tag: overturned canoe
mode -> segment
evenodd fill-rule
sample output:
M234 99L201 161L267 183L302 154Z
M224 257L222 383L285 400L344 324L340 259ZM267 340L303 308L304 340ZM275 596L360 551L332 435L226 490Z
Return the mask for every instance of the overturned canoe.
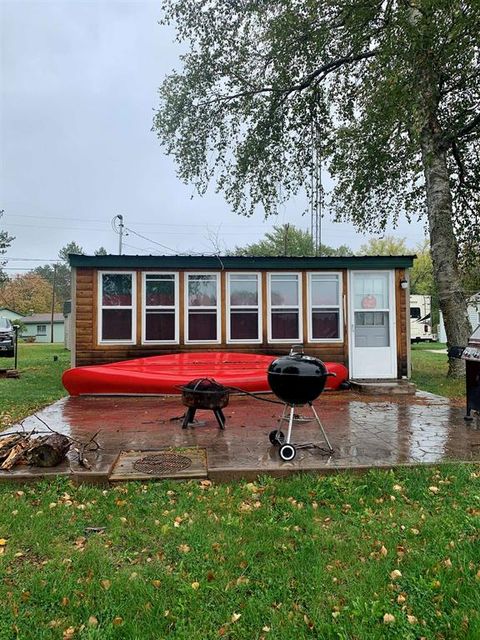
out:
M233 387L250 392L271 392L266 375L268 367L275 357L262 355L226 352L203 352L199 353L181 353L147 357L108 364L71 368L63 374L62 383L70 395L141 395L180 394L179 386L185 384L194 378L209 377L226 386ZM336 377L328 378L327 389L337 389L348 376L348 370L340 363L325 363L329 372L336 373Z

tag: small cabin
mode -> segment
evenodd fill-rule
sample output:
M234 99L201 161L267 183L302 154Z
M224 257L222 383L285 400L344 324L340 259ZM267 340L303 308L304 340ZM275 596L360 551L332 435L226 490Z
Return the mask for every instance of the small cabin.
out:
M311 257L186 256L83 255L69 255L72 272L72 366L98 364L166 353L204 351L235 351L276 355L288 352L292 344L303 344L307 354L314 355L325 361L341 362L348 367L351 379L395 379L409 376L408 292L408 269L413 265L413 256Z

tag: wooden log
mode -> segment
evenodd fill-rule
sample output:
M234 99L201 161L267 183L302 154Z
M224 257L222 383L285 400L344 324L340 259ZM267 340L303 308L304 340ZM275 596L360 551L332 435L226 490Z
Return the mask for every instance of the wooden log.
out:
M12 448L21 441L25 436L21 434L12 434L4 437L0 437L0 462L6 458L7 458Z
M9 470L19 462L24 456L26 451L30 445L30 441L28 437L23 437L20 441L11 448L7 457L4 461L0 467L0 469L5 470Z
M72 443L70 439L64 435L55 433L32 441L31 445L26 453L26 459L28 463L33 466L46 467L51 467L56 466L65 460L66 455Z

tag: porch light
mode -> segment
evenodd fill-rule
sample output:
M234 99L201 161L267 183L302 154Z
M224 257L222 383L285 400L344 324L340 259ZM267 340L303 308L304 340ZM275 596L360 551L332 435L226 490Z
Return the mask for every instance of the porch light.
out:
M400 285L402 289L407 289L409 284L407 280L405 278L400 281Z

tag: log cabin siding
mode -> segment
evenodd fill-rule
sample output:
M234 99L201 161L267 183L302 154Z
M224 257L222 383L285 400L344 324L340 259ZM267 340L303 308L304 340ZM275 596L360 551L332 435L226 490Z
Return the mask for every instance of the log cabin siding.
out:
M262 313L262 342L254 344L238 344L227 343L226 281L227 275L224 271L209 269L133 268L95 268L76 266L74 270L74 307L75 347L72 353L75 366L110 363L117 361L175 352L228 351L277 355L289 352L290 345L283 343L269 343L267 339L268 313L268 300L267 273L272 270L255 270L261 274L262 298L260 306ZM331 269L326 268L295 270L301 274L302 291L303 343L307 352L326 361L338 362L349 366L349 294L348 269ZM136 282L136 344L98 344L98 275L99 271L135 272ZM142 280L144 272L179 272L178 300L179 344L142 344L143 306L143 289ZM221 342L216 344L185 344L185 272L221 272L220 284L221 300ZM331 342L313 343L308 341L308 272L324 273L329 271L341 272L342 284L342 298L340 302L342 311L343 337L342 342ZM405 276L405 269L395 269L395 301L397 364L398 377L408 376L408 343L406 303L408 291L401 288L400 282ZM246 269L227 269L232 273L246 271Z

